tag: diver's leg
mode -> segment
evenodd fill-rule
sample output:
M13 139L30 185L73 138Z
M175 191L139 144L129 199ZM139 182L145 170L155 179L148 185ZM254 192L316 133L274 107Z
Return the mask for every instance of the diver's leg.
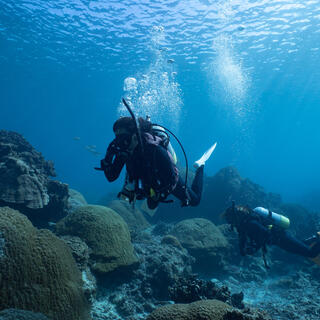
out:
M172 192L172 196L173 195L181 201L182 205L183 206L187 206L191 205L192 206L196 205L196 203L199 203L200 199L199 201L197 194L190 188L188 186L186 191L185 187L185 183L183 179L179 176L179 179L175 188Z
M314 258L316 256L320 253L320 242L315 244L314 246L310 247L301 241L297 239L285 232L284 232L272 243L287 251L291 253L297 254L306 257L310 258Z
M203 179L204 169L204 165L201 165L196 171L194 179L192 183L191 189L192 191L193 197L191 197L190 204L192 206L196 206L200 203L203 187Z

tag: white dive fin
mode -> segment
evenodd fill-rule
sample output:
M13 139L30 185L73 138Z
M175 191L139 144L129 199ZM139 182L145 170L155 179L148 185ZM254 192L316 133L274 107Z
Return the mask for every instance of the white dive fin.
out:
M200 166L204 165L207 160L208 160L215 149L217 144L217 142L215 142L202 156L199 160L195 161L194 166L195 168L199 168Z
M146 198L144 201L143 199L141 206L140 205L140 210L146 213L151 217L153 217L153 216L156 212L158 208L157 206L155 209L150 209L148 206Z

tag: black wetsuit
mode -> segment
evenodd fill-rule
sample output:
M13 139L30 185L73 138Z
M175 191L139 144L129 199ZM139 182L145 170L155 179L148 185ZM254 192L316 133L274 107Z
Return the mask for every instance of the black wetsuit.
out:
M317 242L314 246L310 247L302 241L295 238L283 229L278 227L274 226L270 229L262 224L257 220L252 219L243 224L237 228L239 235L239 239L240 253L243 255L253 253L262 248L266 245L275 245L288 252L300 255L305 257L312 258L316 257L320 252L320 242ZM251 247L252 252L249 251Z
M125 152L121 152L117 147L114 140L109 146L104 161L104 172L107 179L111 182L118 178L124 166L126 167L129 182L141 181L147 195L151 187L157 192L164 193L166 197L171 193L185 204L188 199L187 205L195 206L199 204L201 198L203 183L203 166L197 169L191 188L187 188L187 193L184 188L184 182L178 174L177 168L173 163L171 158L166 148L160 145L145 144L144 149L143 158L137 147L131 156Z

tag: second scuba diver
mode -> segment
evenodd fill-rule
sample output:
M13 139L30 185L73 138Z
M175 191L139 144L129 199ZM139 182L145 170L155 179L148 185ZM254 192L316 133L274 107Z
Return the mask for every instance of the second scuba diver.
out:
M124 196L131 202L138 200L147 199L148 208L152 210L156 208L160 202L170 202L165 199L171 194L181 201L182 206L197 206L200 202L203 184L203 174L205 161L209 158L214 149L216 144L211 147L199 160L195 162L196 172L191 187L188 187L179 174L179 170L176 166L176 156L172 148L167 135L164 130L160 130L148 120L142 118L136 119L133 117L121 117L113 124L113 130L115 134L115 138L108 146L105 158L101 160L101 168L96 168L104 171L107 180L111 182L117 179L125 164L126 166L126 179L124 187L118 196Z
M300 255L309 258L319 265L320 263L320 240L319 233L303 241L298 240L286 231L290 225L290 220L286 217L261 207L259 207L252 209L246 206L236 206L233 201L232 206L225 211L222 215L231 226L231 228L237 230L239 237L239 246L241 255L252 255L262 248L263 257L265 265L268 268L265 256L268 245L275 245L288 252Z

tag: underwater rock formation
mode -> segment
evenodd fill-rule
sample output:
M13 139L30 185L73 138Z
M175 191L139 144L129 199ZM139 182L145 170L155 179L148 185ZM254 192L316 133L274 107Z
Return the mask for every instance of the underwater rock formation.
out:
M201 319L212 320L272 320L267 314L257 311L252 311L248 310L242 311L233 308L227 304L218 300L202 300L188 304L177 304L167 305L159 308L152 312L147 318L147 320L197 320Z
M35 313L30 311L15 309L6 309L2 311L0 311L0 320L50 320L50 319L40 313Z
M219 216L225 209L231 205L231 201L234 200L238 204L247 205L251 207L263 206L272 209L279 206L281 202L281 196L273 193L266 193L262 187L246 178L242 178L237 170L233 167L227 167L220 170L212 177L207 178L201 205L202 214L215 222L221 223Z
M74 211L79 207L84 206L88 204L86 200L82 194L79 191L72 189L69 188L68 208L68 211L69 213Z
M248 205L253 207L264 206L273 209L278 208L281 203L281 198L279 194L265 192L263 188L257 184L246 178L242 178L236 168L230 166L220 170L212 177L204 176L204 185L202 198L198 207L186 209L180 207L179 203L175 201L174 205L166 206L160 206L157 215L157 219L165 221L174 221L189 218L199 217L208 219L217 224L223 223L219 215L231 206L232 200L236 200L236 204Z
M124 220L115 212L111 209L106 207L94 205L80 207L57 223L56 228L57 235L70 235L79 237L87 244L91 251L89 263L92 270L100 274L105 274L112 271L137 264L138 260L134 252L128 227Z
M280 205L278 212L286 216L290 219L290 231L298 238L303 239L311 236L320 230L320 214L312 213L303 207L297 204L285 204Z
M210 220L199 218L190 219L184 220L176 224L171 232L180 242L183 247L186 248L191 255L196 258L195 270L206 272L214 272L214 270L220 270L223 268L224 258L229 253L229 244L227 240L218 228Z
M42 224L37 220L44 221L56 221L62 218L66 214L68 194L68 186L58 181L48 179L56 175L54 170L53 163L44 159L41 153L37 151L19 134L15 132L0 130L0 206L9 206L27 215L32 222L38 224Z
M83 293L81 275L67 245L50 231L45 229L37 230L26 217L17 211L7 207L0 207L0 310L11 308L25 309L40 312L47 316L56 320L66 319L66 314L70 320L87 320L89 316L89 307Z
M118 200L114 200L109 203L108 206L121 216L125 221L128 225L131 235L134 238L138 233L147 228L151 226L150 225L149 223L146 219L143 214L136 206L134 208L128 201Z

